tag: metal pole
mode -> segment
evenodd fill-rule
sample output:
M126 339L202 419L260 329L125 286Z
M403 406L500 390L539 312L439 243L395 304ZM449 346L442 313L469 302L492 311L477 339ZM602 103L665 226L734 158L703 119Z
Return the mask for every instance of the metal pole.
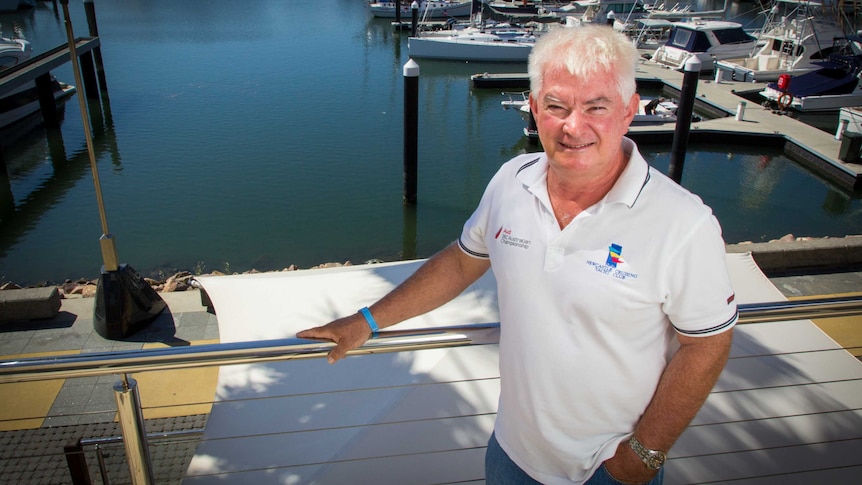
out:
M668 175L677 183L681 182L683 168L692 117L694 103L699 75L701 70L702 64L698 58L693 56L686 63L677 115L676 124L672 146Z
M0 384L142 372L295 360L325 357L334 345L333 343L290 338L269 340L197 345L185 347L175 347L30 358L0 362ZM369 341L362 347L350 353L354 355L490 344L498 343L499 323L486 323L432 328L382 331L377 338ZM817 299L771 302L739 305L740 324L862 315L862 296L843 296Z
M68 0L60 0L63 11L72 67L75 81L79 88L77 95L79 105L94 184L103 235L99 238L105 269L109 271L116 271L119 267L119 259L117 255L115 242L110 233L108 226L97 167L90 125L87 112L86 100L80 88L83 84L72 26L69 13Z
M418 26L418 17L419 5L417 1L413 1L411 5L412 22L411 25L411 37L415 37L417 32Z
M410 58L403 68L403 74L405 83L404 100L404 153L403 157L404 171L404 187L403 200L405 204L415 205L417 201L418 171L418 81L420 73L420 66Z
M136 485L153 485L153 477L151 461L147 443L142 410L136 381L123 374L123 379L114 384L114 390L118 411L118 418L124 437L124 442L132 483Z

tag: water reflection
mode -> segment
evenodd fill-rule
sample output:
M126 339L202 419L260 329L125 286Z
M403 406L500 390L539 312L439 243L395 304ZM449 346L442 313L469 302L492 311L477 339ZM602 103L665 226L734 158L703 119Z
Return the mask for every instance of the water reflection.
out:
M212 0L206 7L170 0L139 0L96 4L110 98L90 114L108 218L123 259L145 275L159 277L179 269L227 272L313 266L324 262L427 257L456 238L498 166L517 154L536 150L522 134L523 120L502 108L500 91L471 88L469 76L477 72L522 72L524 65L421 61L418 207L402 207L403 167L402 162L403 66L407 60L406 34L393 31L388 20L370 18L359 1L311 0L261 0L251 9L231 0ZM60 142L33 135L3 149L10 175L0 182L0 280L23 283L97 276L101 262L97 240L101 232L80 117L68 115L61 125ZM729 242L775 238L788 234L831 237L862 232L859 196L828 186L787 158L781 150L732 144L693 146L689 148L683 182L716 210ZM2 34L14 23L40 53L65 42L64 25L49 8L39 8L26 20L0 15ZM640 145L651 163L666 172L670 146ZM74 25L87 25L80 2L71 4ZM58 79L71 81L71 69L56 71Z

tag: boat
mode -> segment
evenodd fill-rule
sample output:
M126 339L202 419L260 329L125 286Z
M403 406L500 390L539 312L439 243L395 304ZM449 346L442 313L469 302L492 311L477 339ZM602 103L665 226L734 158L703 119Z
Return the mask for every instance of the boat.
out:
M632 120L631 126L653 125L676 122L678 106L675 101L662 97L642 98L639 105L639 110ZM515 109L527 125L523 129L524 135L532 139L538 139L538 133L529 107L529 90L519 92L505 92L501 94L507 98L500 103L504 109ZM692 121L700 121L701 117L694 115Z
M554 0L493 0L484 2L491 12L500 16L515 18L531 18L554 17L559 12L563 12L577 8L574 1Z
M796 76L782 74L777 81L768 83L759 94L766 99L766 103L774 105L783 110L790 108L802 112L838 110L843 107L862 105L862 86L859 79L862 68L862 36L847 36L834 40L832 50L826 59L813 62L819 69Z
M757 38L746 32L740 23L721 20L706 20L697 18L685 21L675 22L664 45L659 46L649 61L677 70L683 70L687 61L693 57L698 58L701 62L701 71L712 71L715 66L715 61L731 58L747 57L757 46Z
M32 54L32 45L26 40L22 39L0 38L0 70L16 65L29 58Z
M716 63L716 67L725 79L746 82L761 82L776 81L781 74L799 75L819 68L814 62L826 58L832 48L832 40L837 37L842 37L847 33L835 17L820 3L807 0L777 0L770 10L763 27L757 36L762 45L753 55L721 60Z
M468 17L472 14L473 0L462 1L452 0L423 0L419 2L419 7L418 11L420 18L427 19L436 19L456 17ZM369 11L374 17L383 18L396 18L396 1L383 1L381 2L373 1L366 4ZM405 19L412 15L411 6L412 2L407 0L400 1L401 9L401 17Z
M487 7L494 13L504 16L513 17L534 17L539 15L539 11L541 7L541 2L537 2L532 0L507 1L501 0L484 2Z
M536 39L536 33L530 29L510 28L506 29L486 31L482 30L457 31L449 35L416 36L408 38L408 49L410 57L435 59L494 62L526 62L528 58Z
M530 81L527 73L491 73L485 72L471 75L470 79L474 88L493 88L497 89L502 88L529 88Z
M23 86L0 98L0 129L6 128L36 113L40 110L40 103L37 88L33 84ZM75 94L76 90L75 86L55 80L57 78L52 78L51 83L55 102L59 104L63 102L69 97Z
M0 129L8 127L21 120L39 111L40 107L38 92L35 83L32 82L0 94ZM21 39L0 38L0 71L19 64L30 58L32 53L32 47L28 41ZM55 102L62 102L68 97L75 93L75 87L52 78L51 82L54 95Z
M651 9L641 0L578 0L563 8L558 8L552 11L569 25L589 23L611 24L617 31L625 31L630 28L632 24L638 20L649 17Z

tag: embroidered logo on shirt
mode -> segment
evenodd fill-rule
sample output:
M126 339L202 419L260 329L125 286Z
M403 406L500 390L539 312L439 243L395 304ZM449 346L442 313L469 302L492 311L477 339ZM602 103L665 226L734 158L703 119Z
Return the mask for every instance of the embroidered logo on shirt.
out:
M607 259L606 264L612 267L616 268L618 264L625 263L621 256L622 248L620 245L614 244L609 245L609 251Z
M493 238L503 244L524 249L528 249L531 244L530 240L513 236L511 229L505 229L502 225Z
M608 249L608 255L604 264L593 261L587 261L588 265L593 266L596 271L608 275L612 276L618 279L625 280L628 278L636 279L639 275L627 271L623 271L619 266L625 264L625 260L621 256L622 250L622 246L615 244L611 244Z

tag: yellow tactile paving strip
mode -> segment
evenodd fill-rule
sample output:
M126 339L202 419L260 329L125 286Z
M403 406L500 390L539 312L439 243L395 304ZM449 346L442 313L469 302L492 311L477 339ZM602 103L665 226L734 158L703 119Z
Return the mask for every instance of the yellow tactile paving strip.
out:
M206 414L210 412L215 395L219 371L219 367L196 368L166 371L157 371L140 373L133 376L137 380L140 392L141 402L145 419L185 416L197 414ZM210 341L194 341L192 345L210 344L219 343L218 338ZM160 343L146 344L143 348L162 348L168 346ZM170 385L164 384L170 381Z
M0 384L0 431L7 431L40 428L50 410L64 382L63 378L42 381ZM61 355L71 355L81 353L78 351L58 351L54 352L35 353L1 357L0 360L7 360L21 358L30 358L47 357Z
M821 319L812 319L812 322L816 325L834 340L843 348L858 358L862 357L862 316L846 316ZM824 295L817 295L815 298L841 297L854 296L862 296L862 292L851 292L847 293ZM803 297L789 297L788 300L802 300L814 298L814 296L807 296Z
M199 368L163 371L143 372L132 376L138 383L143 411L145 419L185 416L197 414L206 414L210 412L217 386L219 367L214 367ZM51 380L8 384L0 384L0 431L35 429L41 427L65 382L64 378ZM79 354L79 351L58 351L33 354L0 357L0 360ZM219 343L218 339L191 342L192 345ZM167 346L160 343L144 344L143 348L158 348Z

